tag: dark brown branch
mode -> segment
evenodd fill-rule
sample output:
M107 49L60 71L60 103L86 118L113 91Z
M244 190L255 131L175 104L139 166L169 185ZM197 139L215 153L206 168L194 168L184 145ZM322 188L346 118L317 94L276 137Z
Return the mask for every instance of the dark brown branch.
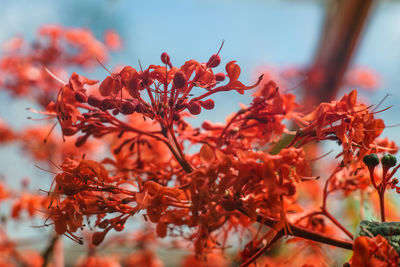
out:
M342 240L325 236L325 235L318 233L312 230L289 223L290 230L292 235L298 237L313 241L346 249L353 250L353 241ZM274 227L280 220L273 218L265 216L257 215L256 217L256 221L270 227ZM239 207L238 210L247 216L253 219L247 212L244 207Z
M49 262L51 254L53 253L54 247L56 243L59 238L59 235L57 234L55 234L51 240L49 244L43 252L42 254L42 258L44 259L42 266L42 267L46 267Z
M270 242L260 249L252 256L239 266L242 267L246 267L248 266L255 261L266 251L270 248L272 244L273 244L280 239L283 235L283 231L279 231L271 241L272 242Z
M308 74L308 78L305 85L306 91L305 100L313 102L309 106L322 102L329 102L335 98L338 90L342 83L344 75L353 56L363 28L366 23L368 16L373 5L373 0L340 0L336 1L328 1L327 12L325 23L317 52Z

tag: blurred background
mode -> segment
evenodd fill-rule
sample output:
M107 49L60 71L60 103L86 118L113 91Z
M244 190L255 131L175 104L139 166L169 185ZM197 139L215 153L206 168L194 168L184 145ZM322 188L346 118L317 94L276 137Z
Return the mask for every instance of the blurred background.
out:
M267 72L273 77L284 80L286 89L295 89L299 83L305 88L299 98L308 101L330 100L354 89L359 89L360 97L375 105L389 94L381 108L394 107L378 115L389 125L396 126L400 121L399 89L400 79L400 1L384 1L354 0L350 1L284 0L277 1L267 0L208 0L130 1L126 0L48 1L43 0L37 1L4 1L0 10L0 45L16 35L32 40L40 26L46 24L58 24L69 27L82 27L90 29L100 40L106 30L113 29L120 35L123 42L122 49L112 54L106 65L110 70L122 65L130 65L138 69L138 60L145 66L160 63L161 52L168 52L174 65L182 65L186 60L193 59L204 62L219 49L221 42L226 40L221 52L222 64L236 59L242 70L241 79L248 84L254 82L260 73ZM10 145L0 147L0 173L7 183L17 185L22 177L31 177L37 184L38 188L48 189L51 179L48 174L36 168L30 160L24 157L20 148ZM16 130L34 123L26 118L32 114L25 109L35 105L24 100L15 101L6 92L0 92L0 116ZM238 109L238 103L249 103L251 94L242 95L232 93L215 96L217 109L201 113L193 123L204 120L223 121L227 115ZM37 236L38 232L29 225L10 226L16 238ZM400 144L399 126L386 128L382 136L389 136ZM103 79L106 75L105 69L98 68L92 71L84 71L90 79ZM345 77L350 70L359 75L359 80L349 80ZM285 80L288 73L296 73L296 79ZM361 88L354 88L357 83Z

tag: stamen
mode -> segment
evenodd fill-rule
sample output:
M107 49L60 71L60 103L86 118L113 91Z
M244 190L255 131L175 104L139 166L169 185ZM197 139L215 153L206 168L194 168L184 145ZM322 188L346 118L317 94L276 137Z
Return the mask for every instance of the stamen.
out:
M308 160L310 162L316 161L323 158L333 152L333 150L330 150L330 151L318 157Z
M287 93L295 90L296 89L300 88L309 78L308 76L305 76L305 78L293 87L283 91L282 93Z
M379 107L387 98L388 97L391 95L387 94L385 96L377 105L372 111L374 111L379 108Z
M393 107L393 106L394 105L390 106L382 110L372 112L371 114L375 114L380 113L389 109ZM373 109L374 110L377 108Z
M67 83L63 81L49 70L47 67L44 67L46 72L56 80L59 82L60 82L64 87Z
M57 175L58 173L45 169L35 164L34 166L39 169L43 171Z
M113 73L107 68L106 68L104 64L96 57L96 61L108 72L109 72L109 73L112 77Z
M47 135L43 141L45 143L47 143L47 141L50 135L54 129L58 122L55 122L50 129Z
M51 160L49 160L52 165L61 171L65 171L61 168Z
M217 53L218 56L224 44L225 40L223 39L220 47Z
M138 59L138 63L140 67L141 71L142 73L143 71L143 70L140 59Z
M31 108L26 108L26 110L30 111L37 114L51 115L54 116L54 113L50 112L43 111L39 111L35 109Z
M301 181L305 181L316 180L320 179L320 176L309 177L303 176L301 177Z
M385 128L392 128L399 127L400 125L400 123L396 124L383 127Z
M48 117L37 119L38 118L33 118L29 116L27 118L28 120L37 121L42 121L52 119L52 117Z

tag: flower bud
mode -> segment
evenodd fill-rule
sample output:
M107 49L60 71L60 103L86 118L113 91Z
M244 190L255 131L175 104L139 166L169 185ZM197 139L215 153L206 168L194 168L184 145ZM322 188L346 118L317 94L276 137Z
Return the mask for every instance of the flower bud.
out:
M100 222L97 226L102 229L103 229L107 228L109 224L109 220L108 219L104 219L104 220Z
M164 64L169 65L170 65L170 59L169 55L165 52L164 51L161 55L161 60Z
M139 103L136 107L136 112L141 113L142 113L146 110L145 109L143 105Z
M193 115L197 115L201 113L201 107L199 103L197 102L194 102L190 103L188 108L190 113Z
M176 72L173 79L173 83L175 87L175 88L179 89L183 88L186 84L187 80L186 76L183 71L180 71Z
M156 232L159 237L164 238L167 234L167 224L162 222L159 222L156 227Z
M63 127L62 130L63 135L66 136L71 136L75 134L79 129L77 127L71 126L66 126L68 127Z
M381 160L382 165L386 167L393 167L397 164L397 160L395 156L390 154L386 154L388 155L383 156Z
M105 231L101 232L95 232L92 236L92 243L95 247L96 246L100 245L103 241L105 237L105 235L107 232L108 231Z
M123 230L124 230L124 224L122 223L117 223L114 227L115 230L119 232Z
M88 135L86 135L78 137L75 143L75 146L78 147L82 146L87 140L88 139Z
M62 190L65 195L70 196L74 195L82 191L82 187L75 185L67 185L65 186L64 186Z
M204 101L199 101L201 106L206 109L209 110L213 109L215 105L213 100L212 99L208 99Z
M100 107L103 111L104 110L114 109L116 106L114 102L114 99L108 98L104 99L103 99L101 104Z
M100 107L100 106L102 102L102 98L101 98L98 96L94 95L90 95L87 100L89 105L96 107Z
M363 160L364 164L368 166L369 167L374 167L378 165L379 164L379 160L376 154L372 154L364 156Z
M210 121L204 121L202 124L202 128L206 130L213 130L214 128L211 123Z
M220 82L225 80L225 74L221 72L216 74L215 73L215 77L216 81Z
M85 93L84 91L80 90L79 91L75 91L75 98L78 102L82 103L86 103L88 99L88 98Z
M236 203L233 199L227 198L223 198L220 202L221 206L227 211L233 211L237 208L237 204Z
M123 103L122 101L121 108L121 113L127 115L134 113L136 109L136 104L135 106L132 102L128 101L124 101Z
M206 65L207 68L213 68L217 67L220 64L221 60L218 54L213 54L208 61Z

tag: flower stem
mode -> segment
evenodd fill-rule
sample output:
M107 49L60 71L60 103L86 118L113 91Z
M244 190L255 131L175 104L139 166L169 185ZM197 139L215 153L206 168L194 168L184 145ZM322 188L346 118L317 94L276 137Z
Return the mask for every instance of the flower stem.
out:
M385 194L384 190L379 190L379 198L380 204L381 220L383 222L385 222L385 213L384 196L384 192Z
M353 234L340 223L333 215L326 210L322 210L323 214L330 219L332 223L333 223L341 229L350 239L354 239L354 238Z

